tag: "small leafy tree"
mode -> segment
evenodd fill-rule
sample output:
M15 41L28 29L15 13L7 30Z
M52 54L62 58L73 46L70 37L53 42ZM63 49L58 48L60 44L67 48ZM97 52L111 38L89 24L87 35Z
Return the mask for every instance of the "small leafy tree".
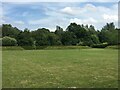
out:
M17 40L15 38L11 38L11 37L6 36L2 38L2 46L16 46L17 44Z
M33 41L34 41L29 30L26 28L25 30L20 32L17 38L18 44L20 46L32 46L33 45Z
M32 45L35 50L36 48L36 41L33 41L33 45Z
M2 38L0 38L0 46L2 46Z
M95 44L99 44L99 42L100 44L99 39L97 35L91 35L92 42Z

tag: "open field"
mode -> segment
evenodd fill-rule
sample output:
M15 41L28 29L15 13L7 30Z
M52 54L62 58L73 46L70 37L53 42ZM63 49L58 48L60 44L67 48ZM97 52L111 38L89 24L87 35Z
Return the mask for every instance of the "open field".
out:
M117 49L68 49L66 50L9 50L3 51L3 68L3 80L2 85L3 83L3 88L12 87L20 88L19 87L38 88L49 87L47 88L66 87L78 87L82 88L87 87L87 88L94 87L98 88L103 87L118 87L118 81L117 83L118 77L118 53Z

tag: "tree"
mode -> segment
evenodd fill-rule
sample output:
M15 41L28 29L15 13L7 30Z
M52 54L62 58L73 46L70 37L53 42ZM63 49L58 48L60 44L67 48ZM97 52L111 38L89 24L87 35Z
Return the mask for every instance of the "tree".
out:
M94 26L92 25L89 26L87 25L84 26L83 24L81 25L74 23L70 23L70 24L66 29L66 31L63 31L63 28L59 27L61 26L56 26L56 28L55 32L50 32L49 29L44 28L40 28L34 31L31 31L26 28L24 31L20 30L16 27L12 27L12 25L10 24L4 24L1 26L0 27L0 31L3 35L4 36L0 35L0 38L7 36L13 38L15 38L17 41L19 46L34 46L32 47L40 46L57 45L85 45L90 46L94 44L104 43L106 42L110 45L115 45L119 43L120 43L120 41L118 41L118 38L120 31L119 29L115 29L115 27L114 23L107 23L100 31L96 31Z
M11 37L6 36L2 38L2 46L16 46L17 44L17 40L15 38L11 38Z
M60 40L61 40L62 36L63 32L64 33L63 29L59 26L56 26L55 34L58 35Z
M20 32L17 38L18 42L18 45L23 46L32 46L34 41L33 40L33 39L29 30L26 28L25 30Z
M119 37L118 34L119 33L118 30L114 29L116 30L114 30L110 32L109 33L109 39L108 43L111 45L117 45L119 43L118 38Z
M83 27L80 25L75 24L77 23L71 23L67 28L66 30L70 32L72 32L76 35L77 39L80 39L86 37L87 30Z
M102 43L106 42L110 45L113 45L118 43L118 32L115 28L115 25L112 23L107 23L102 29L100 33L98 35L101 43L102 41Z
M3 24L2 27L2 37L7 36L14 38L18 38L17 37L20 32L20 30L18 28L14 27L13 28L11 24Z
M49 45L53 46L54 45L61 45L62 44L60 40L59 41L59 37L55 34L53 33L49 33L51 34L48 34L48 39Z
M35 31L32 32L32 36L33 38L36 42L36 46L45 46L49 45L48 38L49 33L50 35L50 31L48 29L42 28L40 29L39 29Z
M102 29L102 30L106 30L110 31L115 30L115 26L113 22L111 23L107 23Z
M2 46L2 38L0 38L0 46Z
M0 38L2 38L2 26L0 26Z
M100 44L99 39L97 35L91 35L91 39L94 45L95 44L99 44L99 42Z
M93 25L89 25L91 26L88 28L90 34L96 34L96 31Z
M76 37L73 32L72 32L67 31L63 33L62 36L62 40L61 41L63 45L76 45L77 44L77 40Z

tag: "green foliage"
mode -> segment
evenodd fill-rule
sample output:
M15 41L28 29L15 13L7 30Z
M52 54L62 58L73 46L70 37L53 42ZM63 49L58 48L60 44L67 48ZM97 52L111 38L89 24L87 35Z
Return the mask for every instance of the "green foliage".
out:
M72 32L76 38L75 40L76 42L75 41L76 44L74 45L80 45L89 46L93 44L97 44L100 43L99 40L98 36L95 30L94 26L90 25L90 27L82 25L77 25L76 23L72 23L67 27L67 31Z
M0 26L0 38L2 38L2 26Z
M2 46L2 38L0 38L0 46Z
M48 36L48 42L49 44L48 45L52 46L57 45L61 45L62 44L60 40L59 39L59 38L56 34L52 33L51 32Z
M24 29L26 30L20 32L17 38L18 44L20 46L32 46L34 42L33 37L32 39L31 34L29 30L28 29Z
M115 30L115 26L113 22L111 23L107 23L102 29L102 30L106 30L110 31Z
M101 44L94 44L90 46L93 48L104 48L108 46L108 43L103 43Z
M2 46L2 49L3 51L12 50L10 51L14 50L18 50L16 51L23 50L25 49L19 46Z
M96 44L100 43L99 40L98 36L96 35L91 35L91 39L94 44Z
M36 41L33 41L33 46L32 44L33 49L36 49Z
M56 30L55 33L59 38L60 42L61 42L62 36L63 32L64 33L63 29L59 26L56 26ZM61 44L62 44L63 43L61 43Z
M62 50L69 49L67 50L72 49L89 49L91 47L85 46L49 46L43 49L48 50Z
M118 40L119 42L118 37L118 33L119 33L117 29L115 29L115 25L112 23L107 23L102 29L100 33L99 31L98 37L99 35L100 42L104 43L105 42L106 42L110 45L114 45L118 44Z
M56 26L55 34L60 35L63 33L63 28L59 27L61 26Z
M18 28L14 27L13 28L11 24L3 24L2 27L2 37L8 36L16 39L18 35L20 32L20 30Z
M11 38L11 37L6 36L2 38L2 45L5 46L16 46L17 44L17 40L15 38Z
M88 35L86 35L87 33L86 29L80 25L78 25L75 23L71 23L67 28L66 30L73 33L76 37L77 38L81 39L79 38L84 38Z
M50 31L48 29L42 28L40 29L39 29L35 31L34 31L31 33L33 38L36 42L36 46L47 46L49 44L48 41L48 36L50 33Z
M30 46L23 46L21 47L25 50L42 50L47 48L49 46L34 46L36 47Z
M108 49L120 49L120 45L114 45L110 46L105 47Z
M88 28L90 34L96 34L96 33L95 29L93 25L89 25L91 26Z
M62 35L62 40L60 41L64 44L62 45L76 45L77 44L77 40L76 37L73 32L66 31L66 33L65 31Z
M70 24L66 29L64 32L63 30L60 26L56 26L56 28L55 32L50 32L49 29L44 28L40 28L36 30L32 31L26 29L23 31L22 31L15 27L11 27L13 26L9 24L3 24L1 28L0 26L0 32L3 32L3 37L6 36L8 36L16 39L18 43L18 46L22 46L27 47L25 46L31 47L35 49L36 49L37 46L50 46L63 45L67 46L74 45L90 46L98 44L107 42L110 45L116 45L120 43L119 37L120 31L119 29L115 29L115 27L114 23L107 23L100 31L96 31L93 25L87 26L89 25L85 25L85 27L83 24L81 25L74 23L70 23ZM0 37L2 37L1 35ZM1 29L2 28L4 29Z

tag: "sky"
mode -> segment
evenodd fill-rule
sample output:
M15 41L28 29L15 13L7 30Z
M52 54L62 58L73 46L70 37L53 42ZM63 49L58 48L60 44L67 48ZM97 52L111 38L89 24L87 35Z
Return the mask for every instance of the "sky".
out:
M117 0L114 2L110 1L112 2L86 2L88 1L84 2L77 2L79 1L73 2L37 2L37 0L33 2L32 1L34 0L32 0L29 2L24 2L26 0L24 0L21 2L15 2L15 0L11 1L13 2L9 2L6 0L4 2L0 3L0 16L1 22L0 24L4 23L5 24L11 24L15 27L17 27L22 30L23 30L26 28L30 29L31 30L36 30L39 28L46 28L51 30L49 31L55 31L56 27L56 25L60 26L65 30L69 24L74 22L78 24L82 24L86 25L86 24L95 26L95 28L100 30L106 23L113 22L115 23L116 27L118 27L118 4Z

